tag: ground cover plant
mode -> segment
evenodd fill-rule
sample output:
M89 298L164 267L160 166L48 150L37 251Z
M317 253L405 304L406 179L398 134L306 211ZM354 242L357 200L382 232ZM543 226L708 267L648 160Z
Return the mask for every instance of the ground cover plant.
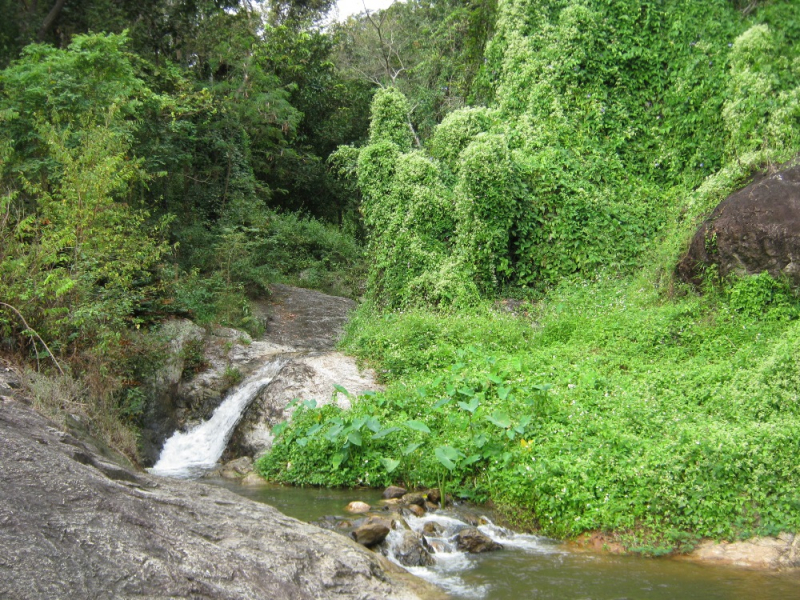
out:
M344 345L365 360L381 367L387 391L358 398L351 411L302 404L258 467L268 478L300 485L380 486L400 482L413 486L445 486L449 492L479 501L492 500L547 534L569 537L593 529L628 533L627 544L653 552L669 550L699 536L731 539L800 528L800 468L795 460L800 446L800 380L796 368L800 345L797 298L784 285L764 276L735 283L730 291L670 300L636 282L611 278L592 283L566 283L519 316L489 308L447 317L425 310L379 315L364 311L351 325Z

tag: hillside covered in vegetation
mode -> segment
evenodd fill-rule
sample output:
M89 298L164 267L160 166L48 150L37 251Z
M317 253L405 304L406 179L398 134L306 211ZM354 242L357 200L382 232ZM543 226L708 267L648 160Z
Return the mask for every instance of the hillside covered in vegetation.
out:
M260 331L248 303L282 281L363 299L342 346L381 372L387 391L358 399L351 411L301 406L259 466L269 478L304 485L439 485L451 493L498 504L521 522L562 537L601 529L648 553L688 546L698 537L733 538L800 530L798 298L789 281L760 274L724 278L709 267L698 286L680 282L674 271L697 227L723 199L760 172L773 172L800 152L800 13L794 0L489 0L433 2L414 0L324 26L325 2L57 2L51 7L0 0L3 14L15 15L0 26L0 321L3 351L30 365L29 384L46 410L86 412L109 442L136 458L136 433L149 401L144 383L162 364L166 342L156 334L161 321L177 316Z

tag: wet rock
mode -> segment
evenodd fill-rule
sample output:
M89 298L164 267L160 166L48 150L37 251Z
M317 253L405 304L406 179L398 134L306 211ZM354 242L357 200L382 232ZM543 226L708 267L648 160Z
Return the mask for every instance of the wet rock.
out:
M411 514L417 517L421 517L425 515L425 510L422 506L415 504L410 504L405 507L405 510Z
M428 501L435 504L439 504L441 499L441 495L440 490L435 488L430 488L425 493Z
M425 523L422 530L425 535L434 536L438 536L442 534L443 528L437 523L432 521L428 521L430 522Z
M796 164L772 175L760 177L753 183L731 195L718 205L694 235L687 253L677 266L676 274L685 281L700 285L704 269L711 265L717 265L721 276L755 274L767 271L775 278L785 274L796 286L800 285L800 165Z
M369 504L359 501L350 502L345 508L345 511L357 514L370 512L371 508Z
M396 499L401 498L407 493L407 489L397 486L389 486L383 491L382 498L387 500L392 499Z
M292 356L277 374L254 399L234 431L228 446L227 454L232 456L245 455L259 456L270 448L273 440L272 429L277 424L290 418L293 409L286 408L294 400L314 400L319 406L334 402L341 408L346 409L350 407L351 398L365 392L379 389L374 372L368 369L360 370L356 364L355 359L338 352L326 352ZM336 392L334 385L340 385L348 391L350 396Z
M253 459L247 456L244 456L228 462L224 465L224 470L231 470L242 476L247 474L253 471Z
M431 553L431 548L423 538L412 531L404 530L398 533L400 540L395 542L392 549L396 559L404 566L430 566L434 564L435 560Z
M0 597L40 600L55 598L209 598L231 600L244 598L341 599L389 598L410 599L437 592L418 581L413 582L382 558L339 534L322 530L283 515L272 507L245 499L227 490L197 482L163 479L110 464L92 449L17 401L0 400L0 583Z
M425 493L421 492L411 492L405 494L402 498L403 504L415 504L421 507L424 507L426 499Z
M241 479L241 484L245 486L258 486L266 484L266 480L260 475L257 472L253 471L244 476L242 480Z
M391 529L391 521L375 517L371 517L355 529L351 535L355 541L367 547L372 547L384 541L388 535Z
M454 537L454 542L459 551L471 553L481 553L490 551L501 550L503 546L482 533L474 527L467 527L458 532Z

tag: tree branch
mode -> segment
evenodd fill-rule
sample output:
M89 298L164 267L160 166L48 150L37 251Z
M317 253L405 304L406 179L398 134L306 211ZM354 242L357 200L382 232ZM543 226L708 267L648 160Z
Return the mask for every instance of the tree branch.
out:
M37 34L37 41L42 43L51 29L64 6L67 0L57 0L56 2L47 15Z
M15 313L21 320L28 331L32 332L45 348L62 376L65 376L65 374L55 357L50 349L38 333L33 328L32 329L18 309L11 305L0 301L0 305L7 307Z

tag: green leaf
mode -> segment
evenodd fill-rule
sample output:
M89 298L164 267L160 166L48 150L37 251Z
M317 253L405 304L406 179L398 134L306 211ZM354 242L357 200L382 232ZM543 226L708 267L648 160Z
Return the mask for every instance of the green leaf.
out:
M353 430L348 433L347 437L347 441L357 446L362 446L362 437L359 431Z
M407 456L413 452L423 444L421 443L410 443L402 449L402 453Z
M322 429L323 425L321 424L315 424L306 432L306 436L310 437L312 436Z
M453 401L453 397L445 397L436 402L433 406L433 409L437 409Z
M462 461L462 465L467 466L468 466L478 461L482 458L480 454L473 454L466 458Z
M488 379L492 382L499 385L499 384L503 383L503 379L498 376L494 374L488 374Z
M338 452L332 456L332 465L334 469L338 469L345 460L346 462L347 454L343 452Z
M381 427L380 423L377 418L373 417L367 418L366 424L367 428L371 430L372 432L376 433L380 431Z
M511 388L510 387L506 387L500 386L497 390L498 397L502 400L506 400L511 390Z
M326 432L325 437L330 441L334 441L343 430L344 428L342 424L336 425Z
M435 456L440 463L451 472L456 468L456 461L458 460L459 454L456 450L448 446L442 446L435 448L434 453Z
M309 442L309 438L308 437L304 437L296 440L297 445L301 447L305 447L308 443Z
M511 425L511 420L508 414L502 411L494 411L491 415L487 415L486 418L488 421L501 428L509 428Z
M410 420L402 423L407 427L413 430L427 434L431 434L431 431L426 424L420 421L414 420Z
M472 389L467 387L462 387L457 391L461 394L467 397L471 397L475 395L475 390Z
M401 429L398 427L391 427L379 431L372 435L371 438L373 440L379 439L385 437L390 434L396 431L398 431Z
M381 458L380 460L386 469L387 473L391 473L400 465L400 461L390 458Z
M469 403L465 403L460 401L458 402L458 406L464 410L474 414L480 404L479 400L477 398L473 398Z
M334 384L334 389L338 392L344 394L345 396L349 397L351 396L349 392L342 386L338 384Z
M273 427L271 432L274 437L278 437L285 431L288 426L288 422L284 421L279 423Z

